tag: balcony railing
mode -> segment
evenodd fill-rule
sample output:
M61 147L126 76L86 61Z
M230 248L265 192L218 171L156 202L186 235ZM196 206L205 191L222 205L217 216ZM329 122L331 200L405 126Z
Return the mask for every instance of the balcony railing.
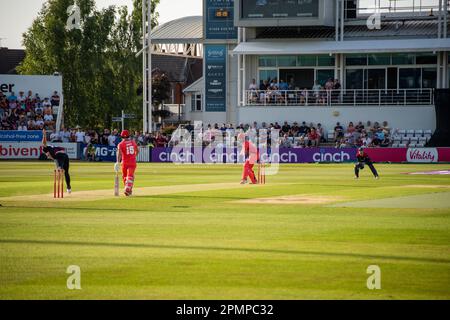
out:
M248 106L381 106L404 105L434 105L433 89L344 89L342 90L246 90L245 95L245 105Z

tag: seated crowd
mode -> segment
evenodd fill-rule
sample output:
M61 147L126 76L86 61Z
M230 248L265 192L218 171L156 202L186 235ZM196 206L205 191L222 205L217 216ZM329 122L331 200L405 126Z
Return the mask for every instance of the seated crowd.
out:
M279 82L276 78L261 81L261 83L258 87L254 78L248 89L248 103L253 104L305 104L305 102L324 105L331 101L338 101L340 95L339 92L341 85L338 79L329 78L323 86L317 80L312 88L301 88L296 86L293 79L288 83L281 79Z
M57 108L60 102L60 98L56 90L51 97L40 98L39 93L32 94L34 92L30 91L26 94L21 90L17 96L12 91L8 96L1 92L0 93L0 130L17 130L21 131L34 130L43 130L41 129L53 130L55 126Z
M279 147L292 148L316 147L325 144L339 148L348 147L358 147L362 146L371 147L388 147L392 145L391 136L391 131L386 120L380 125L377 121L372 125L371 121L367 121L365 125L360 121L356 126L351 121L345 129L338 121L333 130L326 131L321 123L313 124L315 123L297 122L289 123L286 121L281 125L277 122L268 124L264 121L260 125L256 122L249 124L240 124L235 127L231 124L220 124L208 125L203 130L203 135L194 138L203 141L203 145L206 146L213 142L218 134L222 135L222 141L227 142L226 136L230 136L235 137L238 131L246 132L252 140L260 129L267 129L268 143L270 146L271 130L274 129L279 130ZM193 126L189 125L184 127L189 131L193 131ZM231 143L235 143L234 139Z
M351 121L345 129L338 121L334 129L334 141L336 147L358 147L362 146L371 147L388 147L392 145L391 134L391 129L388 125L388 121L384 121L381 126L378 122L371 123L371 121L367 121L365 125L361 122L356 125Z
M92 130L84 130L78 126L74 129L68 129L64 128L59 132L55 131L49 134L48 140L54 143L60 142L69 143L67 142L87 144L95 144L116 147L121 140L120 135L120 131L117 129L103 129L102 131ZM159 131L155 133L144 133L140 131L134 131L131 136L139 146L151 146L164 147L168 145L169 140L168 136Z

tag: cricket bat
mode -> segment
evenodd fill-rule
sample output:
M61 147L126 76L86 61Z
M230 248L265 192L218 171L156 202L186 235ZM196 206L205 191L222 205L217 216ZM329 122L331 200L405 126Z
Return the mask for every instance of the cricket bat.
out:
M115 196L119 196L119 177L118 173L116 173L114 183L114 194Z

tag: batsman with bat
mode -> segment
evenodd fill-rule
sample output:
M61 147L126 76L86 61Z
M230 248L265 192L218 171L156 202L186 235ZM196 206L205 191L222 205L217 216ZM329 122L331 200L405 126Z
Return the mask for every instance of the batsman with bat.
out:
M120 165L121 162L122 176L123 181L125 188L124 193L127 197L132 195L132 191L134 183L134 178L136 167L136 161L139 151L138 147L135 141L131 139L128 130L123 130L121 133L122 142L120 142L117 148L117 161L114 166L117 177Z
M354 169L355 175L355 179L359 179L359 171L363 169L364 169L364 165L367 164L369 167L375 178L375 179L379 179L379 176L377 171L373 165L372 161L366 152L364 152L364 148L360 147L358 152L356 156L357 158L357 162Z
M244 141L243 146L240 154L245 156L245 161L243 169L241 184L246 184L249 177L252 184L257 184L258 182L256 178L253 170L254 164L259 161L259 154L257 146L253 143L252 143L247 135L241 134L239 138L240 140L244 136Z

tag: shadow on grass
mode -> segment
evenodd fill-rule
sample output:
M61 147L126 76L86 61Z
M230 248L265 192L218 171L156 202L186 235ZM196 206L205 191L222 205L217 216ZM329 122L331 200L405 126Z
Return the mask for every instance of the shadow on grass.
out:
M116 247L142 249L156 249L179 250L202 250L211 251L234 252L261 253L283 254L300 255L309 255L331 257L341 257L367 259L376 260L376 259L387 260L410 261L424 263L439 263L450 264L450 259L443 259L427 258L400 256L378 255L350 253L327 252L307 251L289 250L267 249L245 248L202 246L190 246L168 245L148 244L116 243L94 242L72 241L40 240L6 239L0 239L0 244L13 244L36 245L57 245L82 246Z

